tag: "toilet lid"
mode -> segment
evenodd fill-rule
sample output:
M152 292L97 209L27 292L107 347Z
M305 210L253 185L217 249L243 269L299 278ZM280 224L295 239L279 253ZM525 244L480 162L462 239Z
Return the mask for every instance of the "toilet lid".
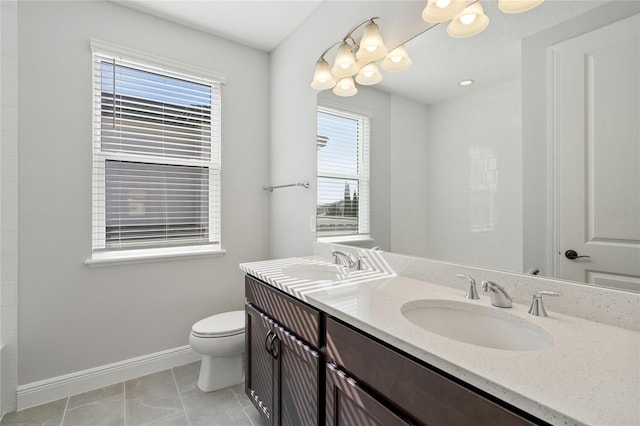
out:
M206 336L227 336L239 334L244 332L245 324L245 312L242 310L227 312L208 317L195 323L192 328L192 332L197 335Z

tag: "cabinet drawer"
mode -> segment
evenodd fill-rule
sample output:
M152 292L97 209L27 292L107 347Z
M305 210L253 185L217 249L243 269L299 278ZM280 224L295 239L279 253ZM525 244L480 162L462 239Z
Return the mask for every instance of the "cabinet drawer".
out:
M361 388L356 381L350 378L333 364L327 364L326 385L326 426L349 426L353 425L364 426L406 426L411 424L392 411Z
M282 325L292 331L301 338L318 348L322 346L323 341L320 331L321 313L317 310L270 286L248 275L245 278L245 295L247 300L262 310Z
M327 337L327 361L338 365L357 380L364 383L405 411L421 424L454 425L458 426L467 425L527 425L540 424L526 419L493 401L453 381L431 369L414 361L378 342L328 317L326 325Z

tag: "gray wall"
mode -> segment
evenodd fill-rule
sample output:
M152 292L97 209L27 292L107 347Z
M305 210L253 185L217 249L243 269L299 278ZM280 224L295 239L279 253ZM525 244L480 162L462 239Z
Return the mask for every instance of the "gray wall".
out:
M430 220L428 192L429 186L428 176L429 172L429 144L428 133L430 120L426 106L392 94L391 99L391 131L389 165L390 171L390 246L388 250L393 252L427 257L430 238L428 227Z
M17 188L17 154L18 140L17 136L18 124L17 116L18 98L18 74L17 59L18 55L17 36L17 2L5 0L0 3L0 182L0 293L1 325L0 329L2 349L0 355L1 365L1 413L14 410L16 406L17 351L17 281L18 273L17 250L18 246L17 235L18 220L17 207L18 203Z
M270 256L277 258L312 254L315 232L310 231L310 217L315 215L316 189L314 182L316 174L316 92L310 86L318 56L329 46L344 37L346 32L356 23L373 16L385 16L384 34L386 45L399 45L424 27L424 22L419 16L423 6L419 1L377 1L373 2L355 1L326 1L321 3L303 23L271 53L271 88L273 95L271 99L271 180L273 184L285 184L307 179L312 183L310 190L286 189L274 192L271 199L271 223ZM384 230L386 234L380 244L389 244L388 230ZM384 185L390 189L389 177ZM390 215L388 206L384 215Z
M428 148L426 198L429 204L428 237L428 250L422 254L429 258L518 272L522 272L522 138L521 79L514 79L433 105L429 109Z
M18 384L25 384L188 344L189 329L196 320L222 311L243 308L243 281L237 263L267 258L269 198L261 188L269 179L269 54L192 30L109 2L88 2L20 2L18 11L19 51L19 349ZM226 74L228 83L223 87L222 136L222 234L225 256L90 268L83 263L91 254L91 144L92 136L91 53L88 40L94 38Z

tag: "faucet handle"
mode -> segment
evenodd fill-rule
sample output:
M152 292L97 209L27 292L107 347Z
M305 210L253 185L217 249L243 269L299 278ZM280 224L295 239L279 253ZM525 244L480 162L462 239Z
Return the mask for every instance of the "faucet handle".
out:
M531 306L528 313L535 316L541 316L545 317L548 316L545 309L543 305L542 296L546 295L547 296L562 296L562 293L554 291L543 290L534 292Z
M365 255L360 255L357 257L356 266L356 270L363 270L363 259L365 259L368 257Z
M468 275L459 273L455 275L458 277L465 278L469 281L469 285L465 298L469 299L478 300L479 298L478 292L477 292L475 279Z

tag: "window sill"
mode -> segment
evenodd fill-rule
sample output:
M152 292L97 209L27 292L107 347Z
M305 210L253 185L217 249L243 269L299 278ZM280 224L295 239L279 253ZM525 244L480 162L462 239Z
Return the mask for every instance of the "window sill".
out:
M93 253L91 257L85 260L85 264L91 267L95 267L116 265L155 262L175 259L199 257L204 256L222 256L227 252L218 245L207 245L203 246L193 246L162 248L141 249L110 251Z
M367 234L361 235L347 236L325 237L321 237L317 239L317 242L338 244L361 243L373 242L375 240L371 236Z

